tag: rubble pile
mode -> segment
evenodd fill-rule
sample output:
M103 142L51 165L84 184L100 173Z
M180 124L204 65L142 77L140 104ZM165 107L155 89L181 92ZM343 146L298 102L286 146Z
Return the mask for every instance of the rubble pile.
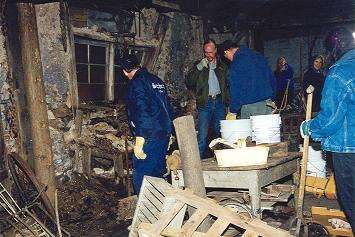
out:
M109 234L116 233L115 230L121 230L128 226L128 221L126 218L120 219L118 213L120 213L118 209L121 205L119 205L120 201L126 194L124 190L121 186L115 185L114 181L95 178L87 179L84 175L74 174L71 181L60 186L58 194L59 206L59 210L61 226L71 233L72 236L113 236Z
M125 144L127 139L132 135L129 128L128 121L124 104L115 108L99 106L84 105L80 107L81 114L80 125L74 117L68 122L67 129L70 129L64 133L64 141L74 153L77 145L93 148L95 152L107 156L117 156L125 152L126 148Z

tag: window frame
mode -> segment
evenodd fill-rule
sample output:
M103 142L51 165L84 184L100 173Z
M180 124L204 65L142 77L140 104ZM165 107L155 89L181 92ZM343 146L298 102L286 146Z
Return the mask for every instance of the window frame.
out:
M74 44L81 44L86 45L87 49L87 58L88 62L86 63L76 62L77 65L84 65L88 66L87 72L88 76L88 78L87 83L79 82L79 81L76 83L81 84L105 84L105 82L101 83L95 83L91 82L91 66L105 66L105 72L106 70L105 77L106 79L107 75L107 67L109 67L109 63L110 63L107 59L107 52L109 49L109 43L107 42L98 41L86 39L75 37L74 42ZM91 63L90 62L90 46L96 46L105 48L105 53L106 57L105 60L105 64Z
M115 98L115 90L117 90L116 85L117 85L116 80L115 70L118 65L115 62L115 56L117 48L122 49L126 48L130 52L141 49L143 49L144 52L141 59L141 65L148 68L151 66L152 60L155 54L155 47L148 45L136 45L113 42L87 38L79 35L74 35L74 48L76 44L82 44L87 46L87 55L88 63L80 63L76 60L75 67L78 65L87 65L88 67L87 71L88 75L87 82L85 83L77 81L77 88L81 85L104 85L104 102L114 102L120 98ZM90 46L97 46L105 48L105 64L90 63ZM90 67L92 65L105 66L105 79L104 83L91 83L91 76ZM78 90L78 101L84 102L79 98L79 87ZM74 49L74 54L75 60L76 58L75 51ZM90 101L84 101L89 103Z

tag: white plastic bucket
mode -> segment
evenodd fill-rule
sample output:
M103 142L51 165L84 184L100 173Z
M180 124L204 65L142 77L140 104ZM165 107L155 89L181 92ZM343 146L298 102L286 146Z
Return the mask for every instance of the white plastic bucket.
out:
M222 120L220 121L221 129L221 134L222 138L228 141L233 143L237 141L239 139L245 139L250 136L251 136L251 123L250 119L239 119L237 120Z
M307 175L316 177L325 178L326 176L326 160L323 159L323 153L320 149L319 151L315 150L314 150L312 146L309 146L309 150L307 168ZM304 151L303 150L303 145L300 145L300 152Z
M252 116L250 117L252 130L252 140L256 142L256 144L269 143L276 143L281 141L280 128L281 122L281 118L279 114L272 114L270 115L264 115Z

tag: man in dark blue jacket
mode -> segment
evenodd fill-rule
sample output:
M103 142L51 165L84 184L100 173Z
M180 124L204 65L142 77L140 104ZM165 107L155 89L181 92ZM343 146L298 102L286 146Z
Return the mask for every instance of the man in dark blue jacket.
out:
M156 76L148 72L145 68L141 68L135 55L129 55L123 59L121 66L125 75L127 76L129 80L126 98L126 103L129 121L135 140L133 163L133 180L135 192L139 193L144 175L158 177L162 177L165 172L165 159L169 141L172 131L172 108L170 104L167 92L166 87L162 80Z
M259 53L252 50L245 46L240 46L230 41L225 41L221 46L225 57L232 62L231 63L229 73L230 101L230 112L227 116L227 120L233 118L240 108L241 110L241 118L249 118L250 116L257 115L269 114L273 111L271 107L267 106L275 96L276 86L276 82L272 70L271 70L265 57Z

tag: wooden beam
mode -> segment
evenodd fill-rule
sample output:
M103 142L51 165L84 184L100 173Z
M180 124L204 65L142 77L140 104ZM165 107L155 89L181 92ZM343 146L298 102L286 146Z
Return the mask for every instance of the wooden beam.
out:
M7 51L9 68L10 71L11 83L9 82L13 89L15 106L17 117L16 121L19 132L18 137L18 152L21 158L25 160L29 164L31 168L34 168L33 161L33 150L32 145L31 130L29 122L28 112L28 108L25 96L24 81L24 75L22 63L21 49L19 36L19 32L18 11L15 3L11 3L8 7L7 18L7 25L12 27L7 27L7 32L8 34L6 38Z
M205 198L206 194L205 186L202 172L202 168L197 139L193 117L191 116L185 116L177 118L173 121L175 128L178 142L179 150L181 155L182 163L182 168L184 177L185 187L193 191L195 195Z
M114 63L115 51L114 44L112 43L110 43L108 47L106 49L106 65L107 63L106 70L106 76L105 81L106 79L105 86L105 99L107 102L111 102L114 101L115 78L114 75Z
M180 5L175 3L170 2L162 0L152 0L152 4L162 7L168 8L174 10L181 11Z
M67 102L67 106L76 109L78 108L79 102L78 90L77 81L76 60L75 55L75 49L74 34L72 24L70 18L69 8L66 4L64 10L65 21L67 32L67 39L69 58L70 62L69 63L69 71L70 69L69 76L69 86L70 84L69 93L70 91L69 98L69 105Z
M29 113L34 155L35 156L34 163L35 173L39 181L43 184L47 186L47 194L52 204L54 204L56 187L55 180L53 161L52 143L49 131L49 127L46 100L45 99L45 91L43 79L43 72L40 53L37 28L35 8L33 4L24 3L17 4L19 15L19 24L21 51L24 76L24 83Z
M98 32L92 29L86 28L81 28L73 27L73 32L75 36L78 36L93 39L101 41L110 42L114 43L118 41L117 40L115 37L104 33Z

